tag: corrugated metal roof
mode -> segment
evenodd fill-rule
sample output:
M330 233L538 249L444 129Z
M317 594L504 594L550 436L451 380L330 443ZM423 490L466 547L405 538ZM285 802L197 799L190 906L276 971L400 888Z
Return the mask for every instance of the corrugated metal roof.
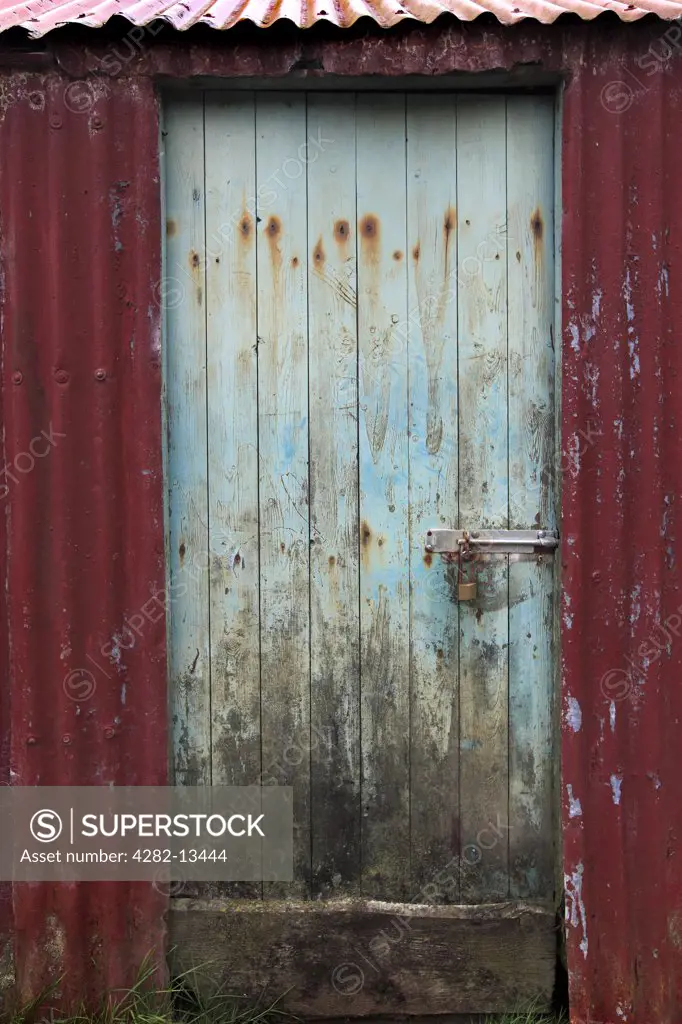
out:
M307 28L320 21L326 21L343 28L351 27L361 16L370 18L385 29L407 18L428 24L444 13L449 13L462 21L472 21L482 14L491 12L502 24L510 25L529 18L549 25L563 13L572 13L588 21L607 11L615 12L622 21L635 21L651 13L669 21L682 16L682 2L678 0L640 0L637 5L615 0L480 0L331 0L183 0L179 3L162 0L30 0L21 4L0 0L0 31L19 26L26 28L33 39L67 23L99 28L118 14L137 26L145 26L159 18L181 31L199 23L225 31L239 22L248 21L260 27L267 27L280 20L288 20L300 28Z

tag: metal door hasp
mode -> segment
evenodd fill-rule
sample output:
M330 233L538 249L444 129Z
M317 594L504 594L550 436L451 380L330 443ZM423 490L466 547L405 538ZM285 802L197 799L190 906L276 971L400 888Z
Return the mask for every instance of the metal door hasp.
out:
M518 553L552 550L559 546L559 537L557 531L547 530L482 530L476 531L445 529L429 529L426 534L425 548L427 552L440 553L458 553L467 542L471 552Z

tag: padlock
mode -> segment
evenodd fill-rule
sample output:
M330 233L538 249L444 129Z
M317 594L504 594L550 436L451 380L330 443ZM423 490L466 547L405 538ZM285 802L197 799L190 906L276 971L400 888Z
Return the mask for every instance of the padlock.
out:
M470 556L469 547L469 536L465 530L464 541L460 548L459 555L458 601L465 601L474 600L477 596L477 585L476 580L468 581L463 578L465 563L469 561Z

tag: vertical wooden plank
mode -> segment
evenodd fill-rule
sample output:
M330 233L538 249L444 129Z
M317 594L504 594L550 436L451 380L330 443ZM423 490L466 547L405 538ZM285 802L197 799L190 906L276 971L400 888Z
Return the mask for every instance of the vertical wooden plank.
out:
M267 884L266 896L307 895L310 891L310 699L309 592L308 411L306 143L306 108L303 94L260 94L256 98L256 155L258 210L257 257L258 291L258 385L262 754L264 775L280 784L294 787L294 884Z
M407 96L407 160L409 359L409 459L410 561L410 690L411 696L410 775L412 892L419 893L454 859L453 874L458 881L458 764L459 752L458 621L456 597L446 580L453 578L440 559L424 553L424 537L428 527L458 525L457 340L456 108L454 97ZM459 890L450 883L446 898L456 902Z
M458 156L457 160L459 319L459 480L460 524L465 529L508 527L506 208L506 142L504 97L471 97L458 99ZM464 903L505 897L508 891L508 575L507 556L485 556L479 564L479 597L460 606L460 785L461 895Z
M553 100L549 97L509 97L507 104L509 343L509 460L511 528L554 527L554 423L554 353L552 333L554 314L553 142ZM546 555L536 557L524 556L510 564L509 658L510 756L510 877L512 897L551 897L553 890L553 855L552 770L553 596L554 556Z
M308 241L309 263L311 599L311 751L313 895L352 894L360 891L360 744L358 522L357 323L355 152L355 96L310 95L308 99L308 137L326 139L324 148L310 153L308 167Z
M206 379L203 97L172 100L166 115L166 261L162 295L167 307L166 389L168 408L169 575L171 600L169 647L170 696L175 784L210 785L210 734L211 730L208 607L208 517L207 490Z
M212 739L212 778L215 785L254 785L260 774L260 723L257 369L255 198L255 109L253 93L234 95L206 95L206 187L208 426Z
M406 326L407 322L405 152L405 97L400 95L362 95L357 98L358 324L359 344L360 540L361 711L362 733L362 846L363 890L367 895L387 899L406 898L409 886L409 597L407 382Z

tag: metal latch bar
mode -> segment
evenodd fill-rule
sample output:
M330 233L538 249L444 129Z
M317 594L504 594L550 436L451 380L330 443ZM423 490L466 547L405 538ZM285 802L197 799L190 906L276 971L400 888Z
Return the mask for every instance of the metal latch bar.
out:
M426 551L437 553L449 553L458 552L467 541L471 551L492 551L496 553L530 553L540 550L552 550L559 546L559 537L556 531L540 529L536 530L506 530L500 529L472 531L447 529L432 529L427 531L425 546Z

